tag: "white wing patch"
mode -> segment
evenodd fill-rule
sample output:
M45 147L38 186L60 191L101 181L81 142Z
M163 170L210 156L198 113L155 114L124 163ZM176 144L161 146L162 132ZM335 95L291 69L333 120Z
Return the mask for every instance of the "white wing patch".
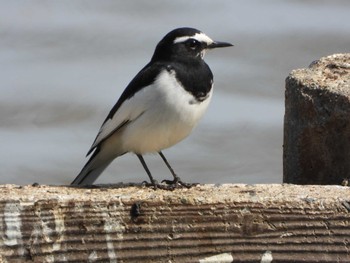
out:
M101 127L95 140L90 150L94 148L105 139L111 135L115 131L122 126L128 122L131 122L139 117L146 110L145 106L147 105L140 103L139 104L131 103L134 97L131 97L122 103L120 107L114 114L112 118L107 120Z
M189 39L196 39L197 41L207 43L208 45L213 43L214 41L205 34L203 33L196 33L195 35L191 36L184 36L175 38L175 40L173 42L174 44L184 42L188 40Z

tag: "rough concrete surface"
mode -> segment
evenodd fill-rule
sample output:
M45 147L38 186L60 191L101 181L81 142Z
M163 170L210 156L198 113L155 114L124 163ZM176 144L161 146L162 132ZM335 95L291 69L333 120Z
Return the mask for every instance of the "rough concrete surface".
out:
M341 184L344 179L350 178L350 58L350 54L337 54L323 58L314 62L306 69L293 70L286 80L285 101L284 136L284 182L299 184Z
M31 186L1 185L0 190L0 258L3 262L272 262L342 262L350 262L350 188L342 186L253 185L201 185L188 189L178 189L173 191L157 190L139 186L119 187L104 186L96 189L86 189L52 186Z

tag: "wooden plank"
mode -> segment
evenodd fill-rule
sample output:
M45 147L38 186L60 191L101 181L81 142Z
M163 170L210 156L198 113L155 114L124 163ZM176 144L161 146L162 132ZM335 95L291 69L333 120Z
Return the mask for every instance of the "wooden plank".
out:
M115 188L106 186L98 189L85 189L51 186L29 186L1 185L0 193L0 261L7 262L233 262L277 262L350 262L350 191L348 187L334 186L258 185L204 185L172 191L154 190L140 186Z

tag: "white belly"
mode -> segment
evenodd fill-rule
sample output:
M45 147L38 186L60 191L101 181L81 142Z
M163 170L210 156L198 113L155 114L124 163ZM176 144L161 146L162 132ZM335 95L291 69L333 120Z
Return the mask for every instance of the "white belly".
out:
M140 154L158 152L175 144L187 137L203 115L208 106L212 93L212 89L206 100L199 102L195 101L194 96L182 88L176 81L174 74L164 70L152 85L140 91L131 99L133 104L145 109L142 114L126 126L123 130L120 138L125 151L134 152Z

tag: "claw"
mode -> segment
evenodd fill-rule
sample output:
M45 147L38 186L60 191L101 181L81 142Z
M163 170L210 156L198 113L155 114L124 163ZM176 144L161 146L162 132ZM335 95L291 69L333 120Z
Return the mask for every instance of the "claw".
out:
M177 188L184 187L189 189L190 188L198 184L199 183L186 183L181 180L177 175L174 179L175 180L163 180L162 183L164 183L169 186L173 187L174 189Z
M157 180L152 180L151 182L143 181L142 184L143 186L148 187L154 187L154 189L157 189L159 185L159 184Z
M153 188L154 190L159 189L165 190L169 190L171 191L175 189L174 185L166 184L160 184L156 181L154 182L150 182L144 181L142 184L143 186Z

